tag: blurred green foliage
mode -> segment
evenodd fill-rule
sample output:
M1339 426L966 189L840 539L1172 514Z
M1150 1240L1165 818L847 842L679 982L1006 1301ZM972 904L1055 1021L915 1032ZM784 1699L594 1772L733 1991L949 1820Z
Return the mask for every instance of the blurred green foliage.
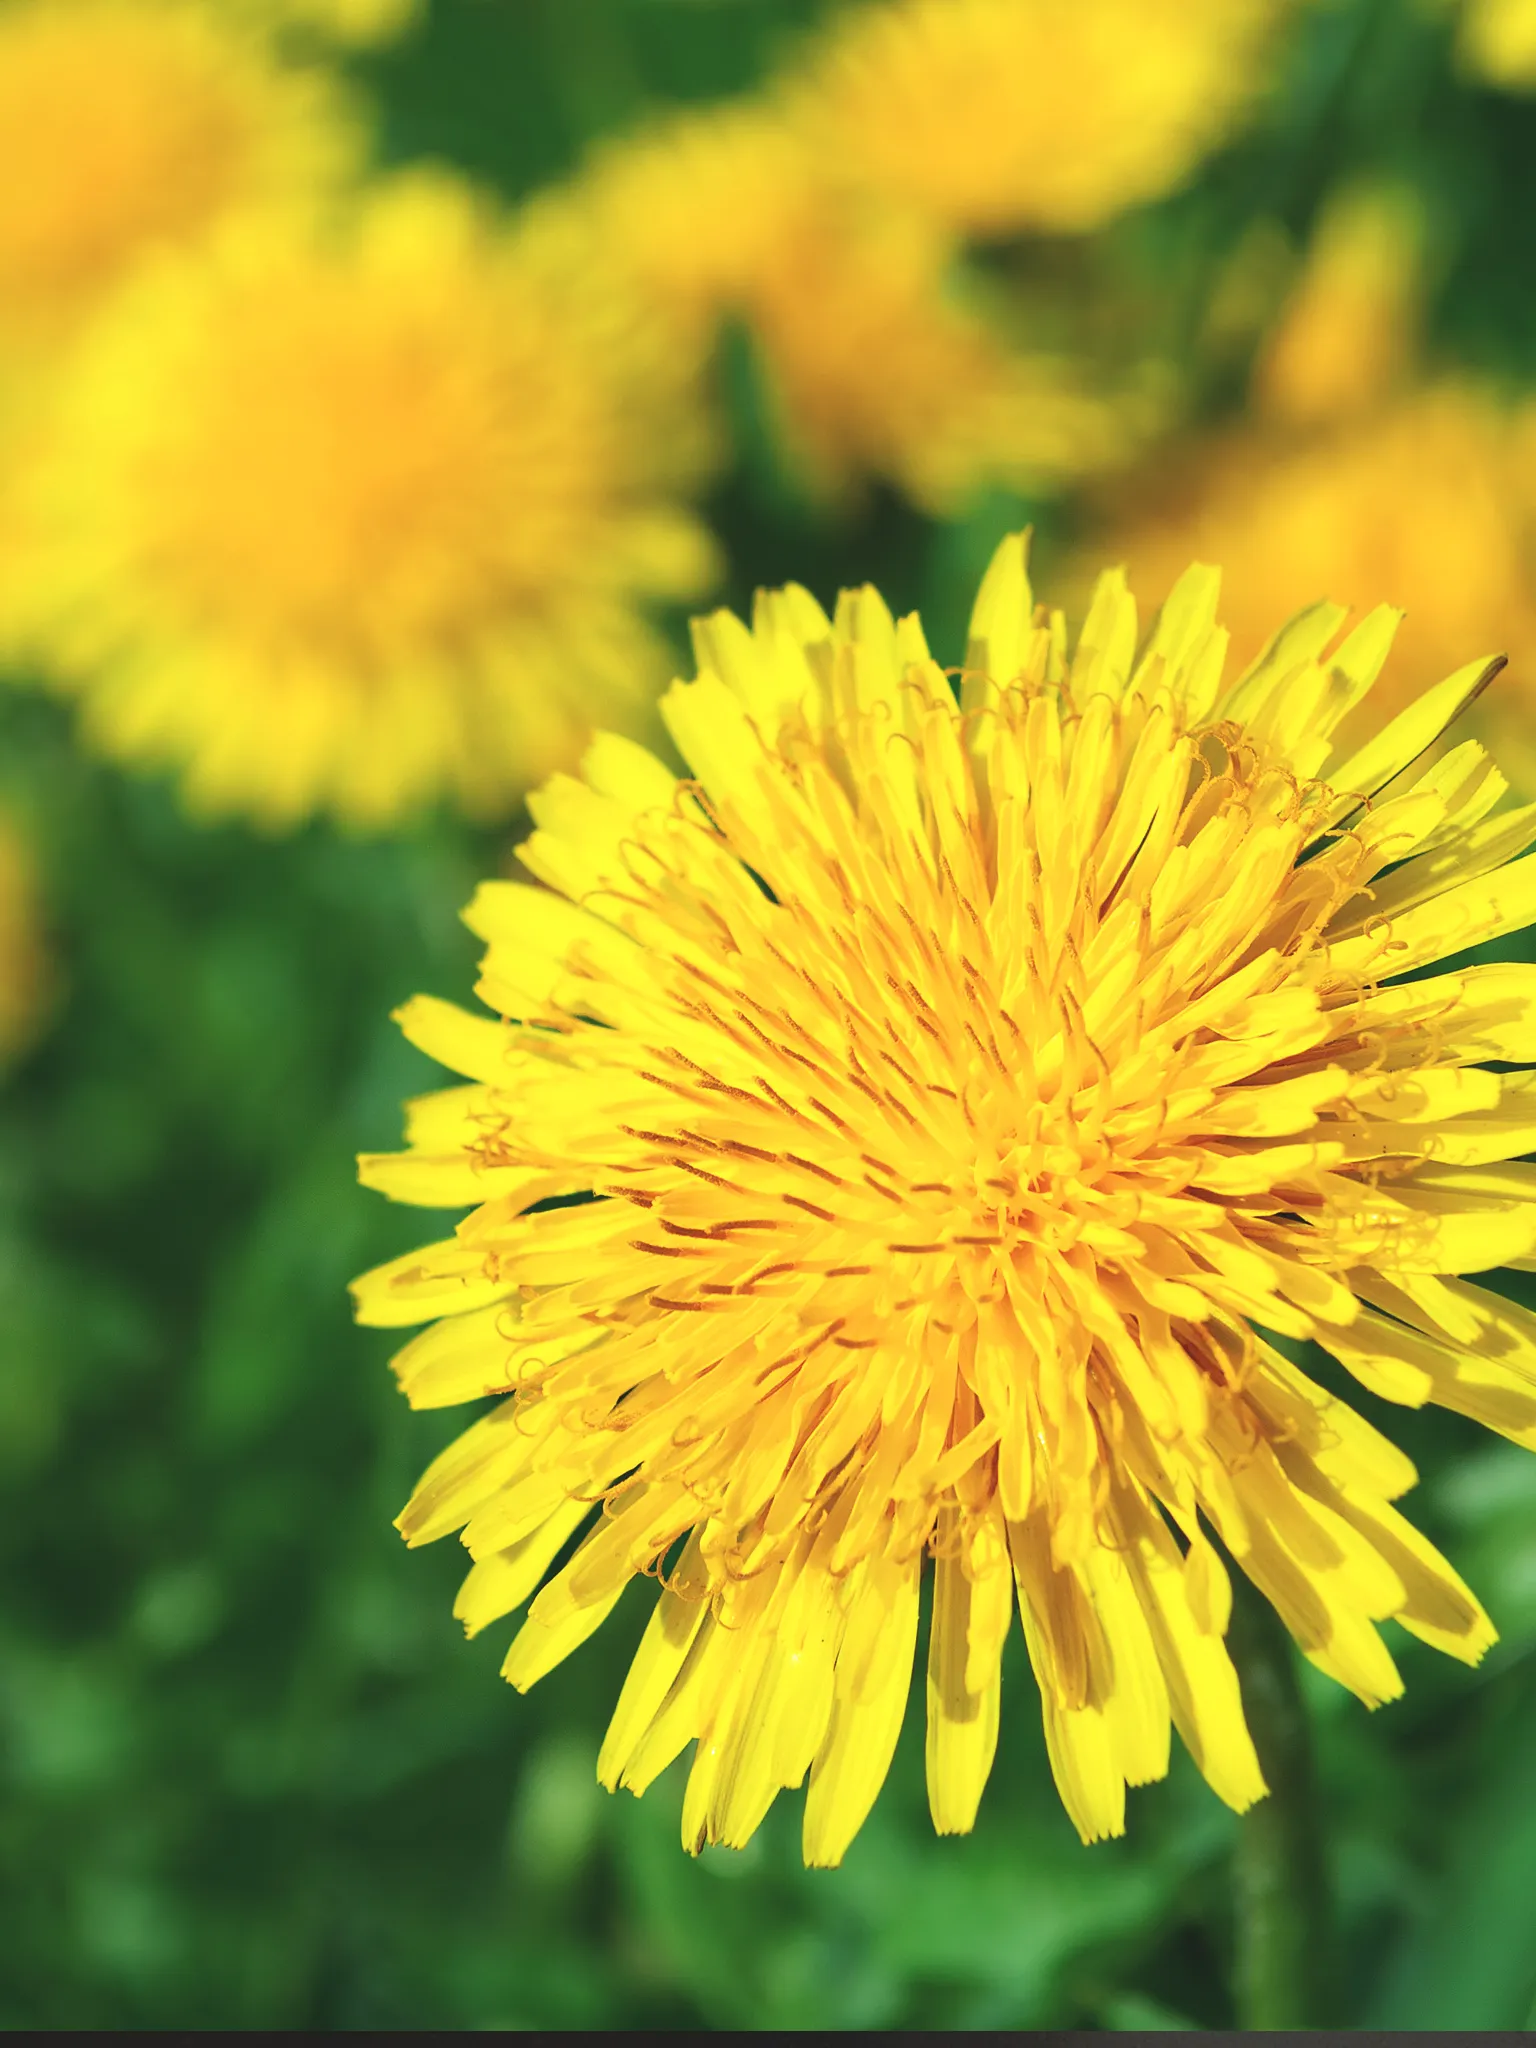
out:
M784 1798L750 1851L685 1859L677 1846L680 1768L641 1803L596 1789L594 1752L648 1601L636 1588L610 1628L524 1700L499 1683L497 1641L465 1646L449 1608L462 1560L453 1545L408 1557L388 1526L418 1470L461 1418L409 1415L383 1369L389 1340L349 1325L346 1278L419 1239L422 1220L354 1189L350 1155L394 1142L400 1099L435 1079L387 1017L414 990L463 996L474 954L455 912L509 843L440 818L387 841L350 841L321 825L286 843L188 824L168 787L123 778L83 757L54 706L14 693L3 700L5 790L35 828L63 989L53 1030L8 1084L0 1126L0 1472L2 1476L0 2025L54 2028L1159 2028L1230 2025L1230 1819L1181 1758L1167 1784L1135 1795L1128 1841L1082 1850L1049 1783L1029 1669L1015 1640L999 1762L972 1839L933 1839L923 1793L919 1693L889 1789L839 1874L799 1868L797 1801ZM1414 1512L1482 1590L1505 1640L1476 1674L1399 1639L1409 1695L1375 1718L1321 1679L1313 1698L1345 1964L1340 2025L1511 2029L1536 2017L1536 1462L1446 1416L1387 1418L1426 1476ZM1536 278L1514 256L1536 186L1531 107L1453 83L1444 20L1412 7L1349 0L1308 21L1276 108L1180 194L1125 221L1110 237L1126 278L1159 276L1167 346L1193 325L1221 260L1261 210L1300 232L1331 185L1360 167L1406 171L1434 198L1445 256L1434 330L1439 347L1518 376L1536 367ZM414 38L355 67L380 101L390 157L444 156L517 194L572 166L592 137L658 105L745 87L817 7L787 0L439 0ZM870 575L954 658L969 585L1005 523L1035 512L1046 551L1067 532L1059 509L988 500L943 529L878 494L833 526L815 524L744 433L748 454L710 508L730 551L733 599L792 573L821 591Z

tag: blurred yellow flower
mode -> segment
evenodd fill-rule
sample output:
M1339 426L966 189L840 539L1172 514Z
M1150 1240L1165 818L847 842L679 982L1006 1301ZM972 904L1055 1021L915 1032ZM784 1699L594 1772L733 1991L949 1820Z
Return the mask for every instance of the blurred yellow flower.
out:
M814 148L841 173L960 232L994 236L1022 230L1083 231L1176 185L1222 140L1259 87L1278 0L888 0L841 16L786 87Z
M0 343L56 343L148 253L197 237L234 211L284 203L337 174L357 156L359 136L336 88L319 71L283 66L234 21L164 0L23 0L0 15Z
M1473 75L1495 85L1518 91L1529 91L1536 87L1536 0L1468 0L1461 17L1459 47L1463 64Z
M747 308L783 442L813 486L837 496L863 476L885 476L923 508L942 516L983 482L1032 489L1106 466L1130 444L1131 414L1088 389L1081 375L1060 358L1009 347L1002 330L956 268L952 255L912 221L887 215L850 232L831 220L799 242L791 263L761 278Z
M682 1840L744 1845L781 1789L806 1780L805 1860L837 1864L881 1789L908 1705L924 1573L933 1576L926 1682L928 1799L939 1832L971 1828L998 1742L1004 1648L1019 1614L1060 1795L1085 1841L1124 1831L1127 1788L1165 1775L1173 1724L1218 1796L1241 1811L1265 1792L1226 1638L1232 1557L1320 1670L1374 1706L1403 1690L1381 1620L1474 1663L1495 1631L1453 1569L1391 1504L1416 1478L1408 1458L1270 1339L1314 1340L1380 1399L1438 1404L1536 1447L1536 1316L1458 1276L1536 1255L1535 966L1417 972L1536 919L1533 809L1490 818L1505 785L1475 744L1424 772L1413 765L1499 665L1475 659L1352 754L1337 734L1386 664L1398 615L1381 606L1346 635L1342 607L1312 604L1247 673L1231 673L1214 569L1187 572L1144 646L1123 573L1102 576L1078 645L1033 595L1015 537L982 582L958 693L911 616L897 624L873 588L846 592L830 620L803 588L761 594L751 628L724 612L698 625L699 676L668 693L665 720L694 780L611 735L533 799L526 882L486 884L468 916L489 947L477 990L492 1016L417 997L399 1016L409 1038L467 1081L409 1106L409 1151L363 1158L364 1183L426 1207L478 1204L456 1232L358 1280L359 1318L378 1327L434 1323L394 1360L404 1392L421 1408L505 1397L432 1464L398 1522L413 1545L459 1532L474 1561L456 1608L471 1634L530 1604L502 1673L525 1690L586 1642L640 1575L662 1585L598 1759L601 1781L641 1792L692 1743Z
M1224 610L1238 660L1254 657L1279 617L1317 591L1400 604L1408 610L1389 687L1400 698L1445 673L1468 644L1491 640L1514 656L1512 672L1480 708L1483 718L1530 717L1536 658L1536 535L1531 524L1536 501L1528 430L1494 400L1470 389L1447 385L1421 391L1354 427L1300 442L1254 433L1236 436L1206 451L1169 487L1160 486L1133 519L1111 527L1093 546L1125 560L1140 589L1161 596L1190 557L1224 557ZM1089 578L1086 551L1080 585L1085 595Z
M1011 344L997 310L967 276L951 239L905 211L855 198L833 184L805 139L758 105L739 105L678 119L602 151L573 198L605 260L625 265L701 366L724 321L740 320L753 337L771 416L783 451L812 493L836 498L867 477L884 477L929 510L944 512L982 481L1030 486L1098 468L1124 450L1133 413L1094 394L1068 362Z
M577 184L561 201L578 232L583 221L601 247L626 266L667 319L700 350L709 346L722 313L745 308L763 279L792 264L795 249L827 209L825 183L814 157L780 118L755 102L736 102L665 120L600 146Z
M29 1047L45 1014L53 987L53 974L40 929L34 862L31 848L15 819L0 810L0 1062L8 1062Z
M713 571L709 539L673 492L698 444L658 343L598 278L566 275L561 250L501 230L461 185L424 175L381 189L339 228L241 227L193 261L164 263L100 323L71 380L31 487L12 587L16 632L82 704L94 743L124 759L183 763L193 804L285 825L320 806L373 826L442 791L491 812L575 748L595 717L636 717L669 665L640 600L698 592Z
M313 29L338 44L365 46L383 43L398 37L420 16L423 0L213 0L223 12L245 11L252 18L279 28Z
M1419 204L1405 191L1370 186L1344 193L1324 211L1302 272L1256 364L1253 395L1261 412L1302 426L1360 413L1390 395L1406 373L1417 344L1424 224Z

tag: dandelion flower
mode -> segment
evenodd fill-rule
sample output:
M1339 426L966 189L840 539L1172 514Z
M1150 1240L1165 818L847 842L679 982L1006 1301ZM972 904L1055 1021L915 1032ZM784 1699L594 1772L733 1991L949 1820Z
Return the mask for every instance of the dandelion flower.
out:
M1135 408L1092 390L1066 361L1016 344L946 235L903 210L849 199L802 137L764 108L744 104L682 117L602 151L574 197L606 261L624 265L701 369L725 322L738 321L752 337L773 429L788 466L815 497L843 499L871 476L888 480L929 511L943 514L986 482L1030 489L1101 468L1123 454L1136 429Z
M491 812L579 748L594 715L636 717L666 674L666 652L640 608L645 597L694 594L712 572L708 537L674 497L692 430L658 345L599 280L567 277L546 244L506 232L449 178L416 177L382 189L335 233L260 227L231 234L199 261L162 265L100 325L73 379L32 492L27 543L14 569L16 633L82 702L90 736L121 759L183 764L193 804L284 825L320 806L373 826L440 792Z
M1059 1789L1085 1839L1122 1831L1125 1787L1164 1775L1173 1723L1218 1794L1240 1810L1264 1792L1225 1641L1230 1585L1215 1540L1274 1604L1313 1663L1373 1705L1401 1690L1378 1620L1474 1661L1494 1636L1473 1595L1391 1503L1415 1478L1403 1454L1284 1355L1275 1340L1315 1338L1378 1395L1447 1406L1536 1444L1536 1318L1460 1275L1536 1253L1536 1167L1504 1163L1536 1146L1532 1076L1485 1065L1536 1058L1536 967L1419 968L1536 918L1536 812L1490 818L1502 782L1475 744L1424 772L1421 753L1499 664L1474 661L1337 764L1328 735L1382 668L1397 615L1378 609L1341 639L1343 609L1321 603L1286 625L1247 674L1226 682L1214 569L1187 573L1138 660L1136 610L1121 573L1106 574L1070 657L1060 616L1036 609L1016 538L982 583L958 700L912 617L896 624L873 589L846 594L832 620L798 587L763 597L750 630L726 613L699 626L699 678L670 692L664 714L693 780L613 737L534 798L527 883L487 884L468 917L490 946L478 992L495 1017L418 997L401 1015L408 1036L468 1080L412 1105L408 1152L364 1159L364 1182L407 1202L480 1204L450 1238L356 1283L365 1323L434 1323L395 1362L418 1406L510 1393L432 1466L400 1520L412 1544L460 1530L475 1560L457 1607L472 1632L521 1606L585 1525L586 1539L536 1594L503 1671L524 1689L591 1636L635 1576L656 1570L663 1587L600 1754L601 1779L640 1791L693 1741L683 1839L744 1843L780 1789L806 1778L805 1855L835 1864L885 1778L910 1686L925 1556L933 1559L926 1768L936 1827L971 1827L999 1730L1001 1654L1017 1601Z
M148 252L194 239L234 211L283 204L338 174L356 155L357 135L332 86L317 72L278 65L256 40L225 19L160 0L24 0L0 13L0 155L7 169L0 195L0 337L12 343L49 343L72 330Z
M1255 368L1255 400L1263 413L1299 425L1315 425L1366 411L1392 394L1408 367L1416 340L1423 234L1422 212L1409 194L1391 189L1364 188L1343 194L1323 214L1307 264Z
M929 0L894 0L840 18L787 90L811 138L848 177L920 210L958 232L992 235L1028 230L1081 232L1176 186L1226 134L1259 86L1275 0Z
M1531 0L1467 0L1461 17L1459 45L1463 66L1473 77L1513 92L1528 92L1536 87L1536 4Z

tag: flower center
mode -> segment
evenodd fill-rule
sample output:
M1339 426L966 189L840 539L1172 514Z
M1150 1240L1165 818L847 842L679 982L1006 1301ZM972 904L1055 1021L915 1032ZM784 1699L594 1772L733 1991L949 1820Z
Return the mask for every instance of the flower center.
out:
M1207 1238L1229 1232L1229 1204L1198 1183L1245 1142L1241 1083L1322 1036L1317 992L1293 983L1316 930L1354 885L1328 857L1297 868L1296 857L1328 793L1310 795L1217 736L1191 741L1157 715L1121 723L1104 708L1068 722L1040 696L1018 712L992 753L992 816L901 822L897 792L867 759L854 779L865 808L856 812L833 758L812 754L761 782L760 832L729 818L720 862L765 876L775 902L750 885L715 886L711 958L688 946L673 952L670 1010L684 1021L672 1045L651 1047L647 1072L679 1097L679 1113L639 1178L626 1167L620 1190L652 1211L644 1241L696 1270L715 1300L797 1292L807 1318L844 1318L843 1342L876 1341L887 1316L920 1308L969 1325L983 1304L1026 1300L1047 1317L1060 1290L1075 1295L1119 1274L1187 1314L1202 1303L1177 1277L1213 1271ZM1051 797L1049 770L1086 751L1103 778L1068 806ZM1305 1060L1296 1068L1297 1130L1313 1120ZM679 840L645 842L679 879ZM675 1276L660 1291L670 1307L689 1292ZM1010 790L1004 752L1015 749L1023 772ZM931 715L958 731L958 714L940 707Z
M164 590L201 623L281 645L381 656L415 640L450 655L510 607L536 607L540 592L579 550L599 483L602 427L597 404L558 353L536 312L481 304L468 277L427 280L414 300L392 280L314 266L232 293L195 339L179 394L144 456L143 549Z

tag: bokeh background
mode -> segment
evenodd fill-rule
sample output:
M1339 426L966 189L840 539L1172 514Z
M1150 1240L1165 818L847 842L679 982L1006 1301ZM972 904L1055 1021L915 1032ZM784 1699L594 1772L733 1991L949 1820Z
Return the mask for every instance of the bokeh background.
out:
M1536 795L1536 6L1522 0L925 0L5 0L0 13L0 946L0 1775L0 2025L54 2028L1163 2028L1231 2025L1231 1819L1186 1764L1132 1799L1128 1840L1082 1849L1051 1788L1023 1646L1014 1641L997 1766L972 1838L930 1835L915 1707L887 1791L840 1872L804 1873L792 1797L745 1852L680 1853L681 1766L638 1802L596 1788L595 1749L648 1602L637 1588L607 1629L524 1699L452 1619L455 1546L407 1555L389 1526L419 1469L463 1418L409 1412L387 1373L388 1339L349 1324L345 1280L420 1239L422 1219L354 1186L352 1155L396 1142L401 1100L436 1083L388 1019L410 993L467 994L475 949L456 917L480 875L507 870L528 783L576 754L594 718L649 734L652 696L686 656L686 612L793 576L821 595L869 578L957 661L971 588L999 536L1031 521L1042 592L1074 614L1093 564L1126 558L1148 612L1193 554L1228 564L1227 618L1246 647L1312 596L1407 605L1400 690L1503 646L1514 664L1480 714L1519 786ZM1308 1678L1340 1935L1338 2025L1470 2029L1536 2026L1536 1462L1448 1415L1391 1415L1423 1476L1410 1508L1485 1597L1503 1641L1475 1674L1398 1638L1408 1697L1376 1715Z

